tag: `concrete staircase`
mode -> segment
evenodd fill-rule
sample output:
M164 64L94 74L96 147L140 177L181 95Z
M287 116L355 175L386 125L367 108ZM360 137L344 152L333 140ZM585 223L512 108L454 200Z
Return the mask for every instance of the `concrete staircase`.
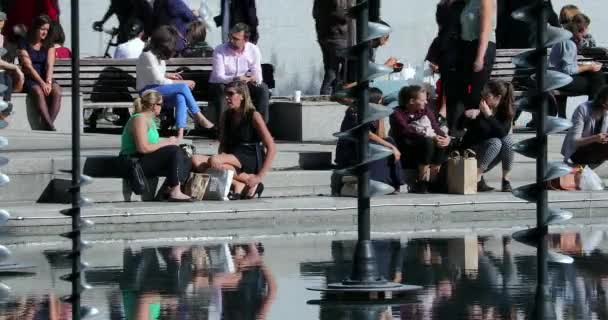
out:
M58 171L71 168L70 152L71 136L66 134L43 132L27 132L12 130L5 130L1 133L10 140L10 146L1 153L10 159L10 164L2 170L12 179L11 187L0 193L0 201L17 202L30 202L38 200L53 178L69 179L68 175ZM264 197L293 197L330 194L329 184L331 173L328 160L333 159L334 142L320 143L288 143L279 141L277 157L274 162L273 169L265 179L265 187ZM92 155L117 155L119 150L119 137L115 135L93 134L84 134L81 142L83 160ZM86 187L85 192L87 196L98 202L108 202L123 201L121 179L96 179L94 184ZM516 185L532 181L535 176L535 160L516 155L512 178ZM561 161L560 151L563 135L554 135L549 138L549 161ZM202 139L193 141L199 154L214 154L217 149L217 143ZM496 168L486 175L486 179L494 186L499 186L501 172L500 168ZM608 177L608 167L602 166L595 171L603 177ZM514 134L517 141L533 136L532 134ZM323 168L310 165L317 160L326 164Z

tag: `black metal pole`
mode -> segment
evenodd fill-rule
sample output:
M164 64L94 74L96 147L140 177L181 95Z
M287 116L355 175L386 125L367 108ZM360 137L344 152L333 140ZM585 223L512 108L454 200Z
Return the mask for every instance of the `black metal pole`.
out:
M73 212L72 217L72 231L76 231L75 235L72 239L72 275L78 277L72 280L72 319L77 320L81 319L81 294L80 290L81 274L82 270L80 270L81 263L80 232L80 174L80 114L81 110L80 106L79 65L79 0L71 0L71 36L72 56L71 60L72 70L72 90L71 94L72 110L72 208Z
M369 183L369 171L366 165L359 171L358 180L358 240L353 260L353 271L350 280L361 283L372 283L378 281L378 275L376 263L371 240L370 204ZM357 62L358 70L357 112L359 124L362 124L364 119L368 112L369 88L369 83L366 79L368 74L369 54L369 47L365 45L360 48ZM360 44L364 42L368 34L369 10L369 3L365 2L359 10L356 23L357 41ZM361 130L359 130L358 145L359 162L363 162L368 157L369 133L367 126L363 126Z
M547 69L546 60L547 50L544 44L546 29L547 13L545 9L546 0L538 0L537 41L538 58L536 71L539 104L539 108L537 116L537 138L539 142L539 147L536 168L536 176L538 192L537 205L537 228L538 234L537 257L537 294L541 294L544 297L547 292L547 276L548 270L547 253L548 249L546 236L548 233L548 227L546 224L546 219L548 215L548 194L544 184L544 180L547 164L547 136L545 132L546 123L545 118L547 114L547 97L544 91L545 81L545 76ZM538 319L544 319L544 304L541 303L537 305L537 315Z
M377 22L381 20L380 11L381 4L381 0L369 0L370 5L369 10L369 21L373 22Z

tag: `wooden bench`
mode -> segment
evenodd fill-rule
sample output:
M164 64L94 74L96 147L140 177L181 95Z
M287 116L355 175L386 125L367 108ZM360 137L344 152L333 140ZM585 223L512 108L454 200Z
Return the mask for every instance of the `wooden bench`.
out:
M119 103L130 103L139 96L136 87L136 59L113 59L85 58L80 60L80 91L83 96L84 108L105 108L107 103L114 103L107 106L117 107ZM198 101L209 101L210 95L207 84L212 68L211 58L175 58L167 61L167 72L175 72L182 69L188 68L183 74L184 78L195 80L200 83L193 89L193 94ZM69 60L57 60L55 66L54 77L64 90L71 90L72 68Z
M80 90L83 99L82 110L113 108L113 109L132 108L133 100L139 96L136 87L136 59L119 59L85 58L80 60ZM212 68L212 58L175 58L167 61L167 72L176 72L184 69L182 76L186 79L194 80L197 84L193 91L194 96L201 106L207 105L211 97L208 81ZM71 91L72 71L70 60L57 60L55 65L54 78L61 86L64 91Z
M491 79L497 79L512 83L514 87L516 97L523 95L527 91L534 86L534 84L530 77L535 73L534 69L517 68L512 61L513 57L521 53L533 49L498 49L497 51L496 58L491 75ZM576 96L564 91L554 90L552 93L557 102L557 112L559 116L565 118L567 97ZM592 56L578 56L579 62L597 61L603 62Z

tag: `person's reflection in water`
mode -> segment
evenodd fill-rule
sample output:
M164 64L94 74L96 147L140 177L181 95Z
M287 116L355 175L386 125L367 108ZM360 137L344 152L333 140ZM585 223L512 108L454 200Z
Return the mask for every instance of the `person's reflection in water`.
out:
M236 268L236 275L228 275L218 280L222 287L227 288L223 293L223 319L230 320L265 319L276 296L277 289L275 279L268 267L264 264L260 250L262 247L252 243L246 246L234 246L234 260Z

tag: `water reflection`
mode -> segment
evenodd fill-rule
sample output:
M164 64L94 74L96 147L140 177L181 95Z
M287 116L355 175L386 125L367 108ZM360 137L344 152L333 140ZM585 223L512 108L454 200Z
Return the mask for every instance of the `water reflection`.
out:
M123 250L122 268L91 269L87 274L87 281L96 286L110 288L106 293L107 311L106 318L114 320L125 319L265 319L276 292L276 286L272 272L263 262L264 247L258 243L229 245L223 244L208 246L183 246L144 248L136 251L130 248ZM71 309L69 304L63 303L53 294L34 295L16 298L2 305L3 310L0 319L37 319L62 320L71 318ZM52 268L54 274L63 274L55 270L67 268L63 251L49 251L44 253Z
M586 233L568 232L550 235L550 248L576 257L573 265L549 265L549 293L536 296L536 258L534 249L512 242L510 236L490 237L480 237L469 235L460 238L444 239L379 240L375 244L376 252L380 258L379 266L387 277L401 278L405 283L424 286L423 290L416 293L418 302L408 303L392 308L392 319L536 319L534 312L536 303L543 304L546 319L608 319L608 310L606 292L608 281L608 260L599 245L607 239L604 231L584 232ZM325 276L328 282L338 281L349 274L352 254L352 241L335 241L331 244L333 261L305 263L301 265L302 273L309 276ZM404 266L394 266L402 260ZM323 309L321 319L330 319L323 316Z
M319 297L318 293L308 293L304 288L324 282L340 281L350 274L355 241L326 239L310 241L295 239L268 241L264 243L185 245L132 247L117 247L111 244L97 244L86 259L96 266L87 273L87 281L96 287L84 295L85 303L94 305L102 312L97 318L110 320L191 319L286 319L290 320L311 319L333 320L338 319L384 320L393 319L537 319L534 315L536 297L545 299L541 302L549 319L608 319L608 301L606 295L608 288L608 242L604 231L586 230L582 232L563 232L549 235L549 248L573 256L576 262L571 265L551 264L549 268L549 292L536 294L536 250L511 240L510 236L485 236L469 235L451 238L382 239L374 241L381 275L390 280L423 286L423 290L410 293L407 299L393 305L332 305L308 306L305 301ZM30 250L38 257L36 277L10 277L0 272L1 279L15 289L8 301L0 301L0 320L59 320L70 319L71 307L58 298L69 293L69 284L58 280L71 267L63 257L66 252L44 247ZM15 256L21 253L16 247Z

